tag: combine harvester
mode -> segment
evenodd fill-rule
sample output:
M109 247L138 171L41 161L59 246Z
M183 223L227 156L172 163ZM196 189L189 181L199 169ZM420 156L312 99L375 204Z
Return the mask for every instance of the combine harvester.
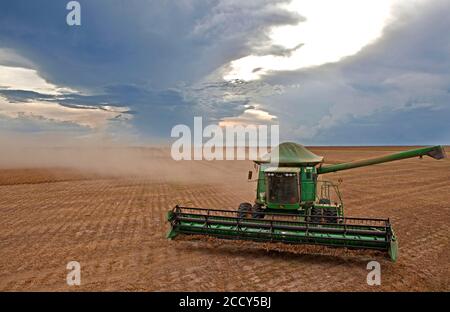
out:
M441 146L427 147L405 151L375 158L323 166L323 157L314 154L301 145L287 142L281 144L260 160L254 162L258 173L255 204L241 203L237 211L185 207L177 206L167 213L171 228L167 238L172 238L179 234L200 234L229 239L278 242L297 244L307 244L364 249L371 249L387 251L392 261L396 261L398 254L398 243L389 219L344 217L344 208L338 186L332 182L319 180L318 176L323 174L398 160L427 155L435 159L441 159L447 156ZM247 178L252 179L252 170Z

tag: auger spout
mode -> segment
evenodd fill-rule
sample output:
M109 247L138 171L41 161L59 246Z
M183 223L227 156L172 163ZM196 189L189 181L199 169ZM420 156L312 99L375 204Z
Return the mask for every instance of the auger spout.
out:
M317 170L317 174L322 174L361 167L399 160L416 157L429 156L435 159L441 159L446 157L446 153L442 146L438 145L437 146L427 147L416 149L409 150L374 158L360 160L344 163L319 167Z

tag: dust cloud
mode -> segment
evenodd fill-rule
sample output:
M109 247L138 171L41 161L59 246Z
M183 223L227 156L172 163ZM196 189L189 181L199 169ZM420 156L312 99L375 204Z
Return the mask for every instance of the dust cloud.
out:
M114 141L99 136L79 137L75 138L62 135L46 134L33 134L3 133L0 136L0 169L47 168L68 168L90 173L112 176L129 176L151 178L156 181L175 182L182 182L221 183L228 182L236 177L230 174L226 166L219 166L217 161L188 161L184 160L178 161L172 159L169 145L160 145L130 146L127 142ZM227 161L230 168L242 167L242 176L237 177L242 181L246 180L247 171L253 168L250 161Z

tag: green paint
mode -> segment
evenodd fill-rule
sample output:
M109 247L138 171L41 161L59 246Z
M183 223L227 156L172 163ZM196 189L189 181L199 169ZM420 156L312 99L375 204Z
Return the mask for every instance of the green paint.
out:
M397 239L393 230L391 230L392 232L392 236L388 252L390 257L393 262L396 262L398 257L398 243Z
M314 154L301 145L289 142L280 144L275 150L278 154L271 152L260 160L255 161L258 172L255 202L268 212L285 212L298 214L299 220L295 222L273 221L265 219L244 219L232 218L220 215L222 211L208 210L208 216L202 215L181 214L186 218L193 219L188 222L178 219L182 208L178 207L168 213L167 218L172 226L166 237L173 238L179 233L190 234L205 234L225 238L244 239L293 243L315 244L331 246L380 249L387 251L394 262L398 257L398 243L389 221L385 227L374 227L367 231L367 226L350 224L328 223L316 224L305 220L312 220L312 213L335 213L342 218L344 214L343 205L338 186L323 180L318 188L318 175L333 172L426 155L436 159L440 159L446 157L444 149L440 146L425 147L374 158L326 166L322 166L323 158ZM336 192L338 203L330 203L329 191ZM361 222L367 221L372 219L365 219ZM210 216L210 212L216 215ZM272 162L277 159L277 163Z
M173 219L171 223L173 232L187 234L200 234L214 236L222 238L280 242L299 244L314 244L330 246L371 249L381 250L390 252L392 244L389 240L388 232L392 230L385 220L380 220L380 225L371 227L355 224L316 224L307 222L302 219L295 221L275 221L268 219L239 219L235 217L220 216L216 216L217 211L211 210L197 214L183 212L183 208L179 208L177 214L180 219Z
M301 201L304 202L314 202L316 198L316 183L317 185L316 176L316 168L314 167L302 167L301 170Z
M440 146L434 146L430 147L427 147L416 149L409 150L384 156L369 159L361 160L333 165L326 166L318 168L318 174L322 174L332 172L351 169L366 166L378 164L393 161L416 157L423 156L427 155L435 159L441 159L447 156L446 155L444 149Z

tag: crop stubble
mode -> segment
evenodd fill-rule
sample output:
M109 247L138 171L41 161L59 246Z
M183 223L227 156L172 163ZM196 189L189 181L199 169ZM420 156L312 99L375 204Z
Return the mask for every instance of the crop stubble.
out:
M165 237L167 226L165 219L166 212L177 203L201 207L235 209L241 201L252 201L255 184L246 181L246 172L253 167L249 161L206 161L176 162L164 157L148 160L155 163L159 171L149 170L148 174L104 174L66 168L14 168L0 170L0 290L165 290L196 291L219 290L294 291L359 290L413 291L417 290L450 291L449 241L450 231L450 160L436 161L428 158L401 161L326 175L331 180L344 179L340 187L343 194L346 212L348 216L390 217L400 242L400 258L394 265L382 253L339 250L309 246L289 246L278 244L261 244L250 242L223 241L201 237L186 237L168 241ZM321 147L311 149L331 162L337 162L374 156L403 149L399 147L379 148ZM366 263L371 260L378 260L382 266L382 286L372 288L366 284ZM66 285L66 264L73 259L81 263L81 286L71 287Z

